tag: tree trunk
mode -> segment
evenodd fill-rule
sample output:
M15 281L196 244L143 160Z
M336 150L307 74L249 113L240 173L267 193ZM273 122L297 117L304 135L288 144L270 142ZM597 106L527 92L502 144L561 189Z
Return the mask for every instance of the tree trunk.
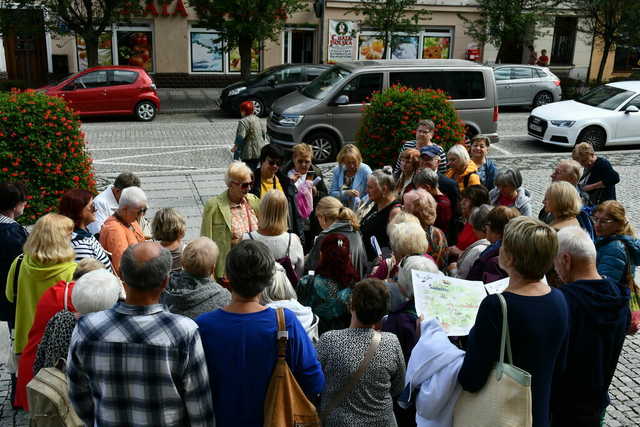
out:
M81 34L85 42L87 58L88 67L94 67L99 65L98 55L99 41L99 35L93 33L89 34Z
M241 76L243 80L249 80L251 72L251 68L252 50L253 40L250 38L241 37L239 40L239 50L241 66Z
M383 50L382 59L386 59L387 57L387 52L390 38L390 34L387 32L385 32L384 40L383 41L384 45Z
M610 40L606 40L604 44L604 48L598 71L596 82L599 84L602 82L602 78L606 64L610 51L612 45L612 41Z

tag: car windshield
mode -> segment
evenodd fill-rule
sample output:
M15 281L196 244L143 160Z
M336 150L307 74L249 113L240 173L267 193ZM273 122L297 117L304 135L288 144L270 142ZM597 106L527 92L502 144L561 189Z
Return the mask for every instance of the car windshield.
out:
M250 78L249 81L258 81L263 79L267 77L277 71L281 69L287 67L282 65L276 65L278 66L273 66L266 69L260 73Z
M614 111L617 108L630 97L634 94L633 92L607 85L603 85L595 88L589 91L584 95L576 100L577 101L588 105Z
M325 98L337 84L346 78L351 72L338 66L334 66L321 74L302 90L302 94L313 99L321 100Z

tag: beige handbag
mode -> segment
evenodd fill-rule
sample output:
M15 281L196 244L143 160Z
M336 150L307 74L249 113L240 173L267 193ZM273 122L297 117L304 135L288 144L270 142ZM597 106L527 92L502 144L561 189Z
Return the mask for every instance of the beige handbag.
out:
M501 304L503 321L502 326L500 350L500 357L495 367L490 374L484 387L477 393L462 391L454 409L453 427L531 427L532 420L531 374L513 365L508 326L506 302L502 294L497 294ZM505 343L509 363L504 362L505 350Z

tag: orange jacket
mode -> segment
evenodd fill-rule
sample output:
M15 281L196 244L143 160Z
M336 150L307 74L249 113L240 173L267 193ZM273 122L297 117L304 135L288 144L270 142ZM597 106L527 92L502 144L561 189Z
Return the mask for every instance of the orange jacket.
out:
M476 185L481 185L481 181L479 176L477 173L477 165L473 161L469 161L466 169L463 173L459 175L455 175L454 169L448 169L445 175L450 178L455 180L458 185L459 192L462 193L467 186Z
M122 255L129 246L145 241L145 236L139 224L136 220L128 227L113 216L109 216L104 223L100 232L100 243L105 250L111 254L111 260L114 270L119 276L120 272L120 262Z

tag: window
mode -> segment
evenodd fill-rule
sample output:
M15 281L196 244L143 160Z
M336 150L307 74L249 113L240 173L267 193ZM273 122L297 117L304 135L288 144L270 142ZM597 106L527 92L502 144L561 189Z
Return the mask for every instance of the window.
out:
M101 34L99 38L98 59L98 65L112 65L113 61L112 54L112 32L110 31ZM78 71L82 71L88 68L88 62L85 42L83 38L79 36L76 36L76 45L78 60Z
M383 59L384 47L384 41L380 39L373 35L360 35L359 39L358 60L374 60Z
M450 58L450 53L451 37L444 37L428 35L423 37L422 58L425 59L446 59Z
M419 40L419 36L400 36L394 35L391 39L391 59L418 59Z
M118 62L119 65L129 65L142 67L148 72L153 72L153 37L151 31L125 31L117 30Z
M502 67L504 68L499 68L494 70L495 78L496 81L510 80L511 78L511 68Z
M223 50L222 41L217 33L197 32L191 32L190 37L191 44L190 48L191 56L191 72L223 72Z
M240 56L239 49L236 47L229 52L227 56L228 62L227 72L241 72L241 60ZM260 46L258 40L254 45L251 50L251 68L250 66L252 72L258 72L260 68Z
M535 74L536 72L537 77L542 78L548 77L547 76L547 75L543 70L535 69Z
M516 67L512 68L512 79L529 79L533 78L533 69L529 68L521 67Z
M275 84L293 83L303 81L303 71L302 67L293 67L291 68L286 68L273 73L271 78L273 78Z
M102 71L95 71L82 76L75 80L76 85L85 88L93 88L102 87L107 85L107 71L106 70Z
M112 80L110 85L122 85L131 84L135 82L139 74L133 71L118 70L114 70Z
M321 100L328 96L332 89L338 85L343 80L349 76L351 72L338 66L335 66L325 71L315 80L302 90L302 94L311 98Z
M577 24L577 17L566 17L556 16L555 22L551 58L551 65L572 65L573 63L574 49L576 40Z
M382 74L378 73L374 74L366 74L358 76L345 85L345 87L341 90L340 95L348 95L350 104L358 104L367 103L373 92L382 90Z
M307 67L306 70L306 81L311 81L318 77L325 69L321 68L313 67Z
M396 72L390 74L390 84L399 84L415 88L427 88L436 90L439 89L443 90L453 99L480 99L485 97L484 79L482 72L454 71L434 71L430 72Z
M640 95L639 95L634 98L628 103L626 104L624 108L626 109L627 107L632 105L640 109Z
M601 85L589 91L575 101L596 107L597 107L613 111L632 96L633 92L607 85Z
M314 57L315 33L315 28L305 28L301 29L285 29L284 34L284 38L283 53L284 63L300 64L305 63L314 63Z
M640 47L617 46L615 51L614 72L629 72L636 68L640 68Z

